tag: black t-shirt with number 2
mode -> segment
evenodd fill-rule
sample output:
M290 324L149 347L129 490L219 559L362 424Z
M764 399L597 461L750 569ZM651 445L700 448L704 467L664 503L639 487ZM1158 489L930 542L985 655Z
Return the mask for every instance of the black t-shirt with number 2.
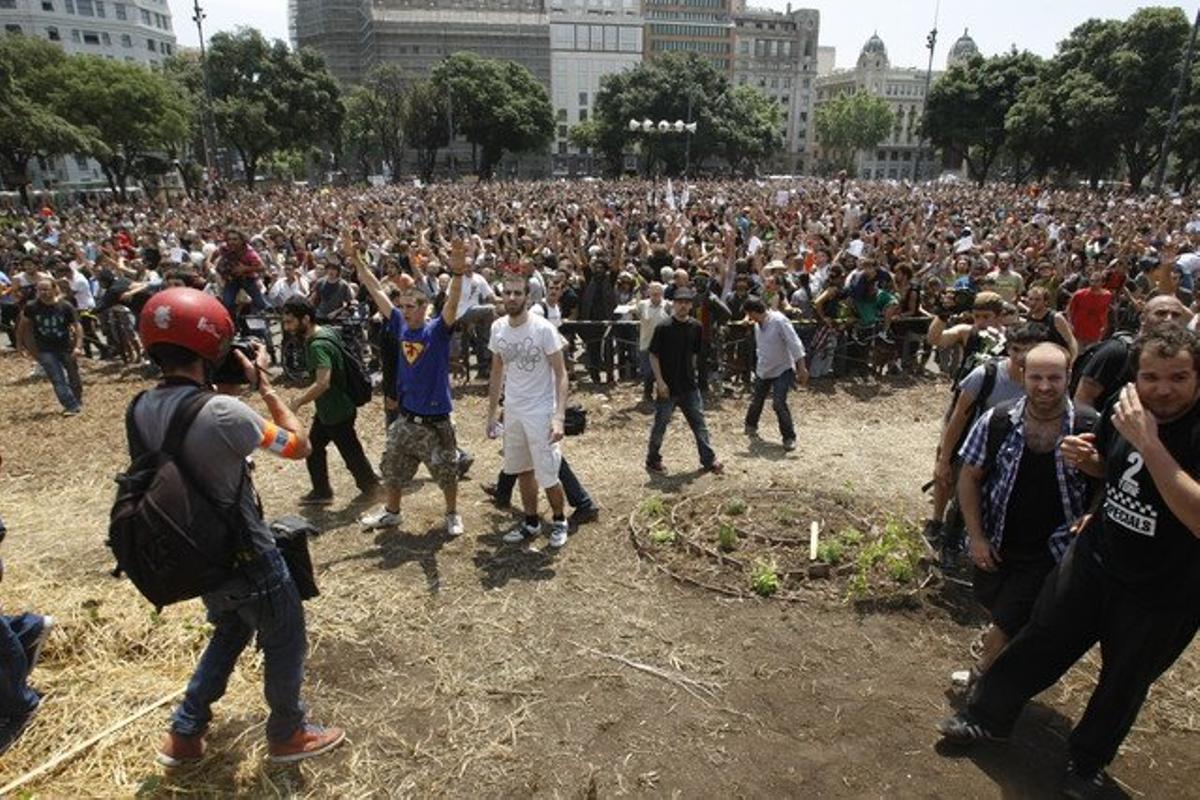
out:
M1104 496L1097 518L1084 535L1085 543L1098 554L1106 570L1126 587L1149 600L1163 600L1200 595L1200 541L1169 508L1160 493L1142 456L1112 425L1112 407L1103 413L1097 428L1097 448L1106 461ZM1194 479L1200 477L1200 402L1179 419L1159 426L1158 436L1179 466Z

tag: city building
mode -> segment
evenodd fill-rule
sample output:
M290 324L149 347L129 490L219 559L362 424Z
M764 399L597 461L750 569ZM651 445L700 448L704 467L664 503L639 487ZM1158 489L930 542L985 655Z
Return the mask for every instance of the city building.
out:
M331 73L346 84L360 81L363 61L364 10L371 6L361 0L288 0L288 16L289 34L293 48L308 47L322 54Z
M974 40L970 37L968 29L964 29L962 36L957 39L947 54L946 68L949 69L960 64L964 64L974 57L981 54Z
M790 3L786 12L751 8L740 4L733 12L734 34L734 53L733 80L735 84L753 86L780 105L782 110L784 146L782 153L771 166L775 170L794 174L808 170L813 137L810 133L813 108L813 82L817 75L818 38L820 17L818 11L809 9L791 10Z
M817 54L817 72L818 76L823 76L832 73L836 65L836 48L832 46L819 46Z
M603 76L621 72L642 62L643 49L643 22L639 0L549 0L550 36L550 76L551 98L556 114L556 134L553 146L553 173L560 175L588 174L596 170L592 154L573 146L569 140L570 128L589 119Z
M874 33L864 45L854 68L834 71L815 79L816 93L814 113L825 102L843 93L861 90L885 100L893 114L894 124L888 136L873 149L858 152L855 168L860 178L908 179L936 177L941 162L936 158L932 148L920 141L919 127L924 111L926 84L926 69L893 67L888 57L885 43ZM922 175L914 176L917 153L921 151ZM934 71L932 81L942 74Z
M645 18L645 32L644 49L645 57L649 59L666 52L676 51L697 53L720 71L731 76L734 64L732 15L741 0L643 0L643 14Z
M0 22L6 34L36 37L53 42L69 54L86 54L156 66L176 52L176 40L173 30L171 10L165 0L0 0ZM31 166L30 177L34 187L39 189L55 186L107 185L97 164L83 155L39 161Z

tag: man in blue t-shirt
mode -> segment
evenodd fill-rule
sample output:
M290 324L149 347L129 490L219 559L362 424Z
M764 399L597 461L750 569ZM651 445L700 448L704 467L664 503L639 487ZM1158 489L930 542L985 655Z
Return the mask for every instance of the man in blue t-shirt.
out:
M449 353L451 330L456 318L466 260L465 245L460 239L451 244L450 264L453 275L442 314L427 320L428 298L415 287L404 290L394 307L380 282L350 240L346 239L343 245L346 256L354 261L360 284L366 288L387 324L385 334L397 340L396 396L399 403L399 416L389 425L386 447L381 466L386 494L383 509L359 518L366 530L400 525L400 504L404 485L411 481L419 465L423 462L443 492L446 505L446 532L451 537L463 534L462 520L456 509L458 469L458 452L454 428L451 420L452 402L450 388Z

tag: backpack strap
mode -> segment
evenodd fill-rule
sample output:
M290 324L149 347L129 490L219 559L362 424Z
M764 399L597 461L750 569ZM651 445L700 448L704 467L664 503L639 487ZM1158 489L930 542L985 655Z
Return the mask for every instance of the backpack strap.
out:
M147 390L143 390L136 395L127 408L125 419L126 434L128 447L132 460L136 460L148 450L135 422L135 407L145 394Z
M1014 427L1011 418L1011 412L1015 408L1017 401L1005 401L993 407L989 421L987 431L985 452L986 456L985 468L989 470L995 462L1003 443Z
M211 391L199 390L181 402L172 416L164 437L161 451L170 455L176 459L180 459L183 442L189 429L202 409L214 395Z

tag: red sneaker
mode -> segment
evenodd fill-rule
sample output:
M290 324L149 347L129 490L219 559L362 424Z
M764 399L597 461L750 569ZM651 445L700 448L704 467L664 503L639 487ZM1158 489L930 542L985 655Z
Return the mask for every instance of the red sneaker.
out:
M270 742L268 760L272 763L290 763L321 755L338 746L345 738L345 730L335 727L324 727L312 724L304 724L285 742Z
M170 731L167 735L156 756L157 763L169 768L176 768L196 763L203 758L205 750L204 733L187 736Z

